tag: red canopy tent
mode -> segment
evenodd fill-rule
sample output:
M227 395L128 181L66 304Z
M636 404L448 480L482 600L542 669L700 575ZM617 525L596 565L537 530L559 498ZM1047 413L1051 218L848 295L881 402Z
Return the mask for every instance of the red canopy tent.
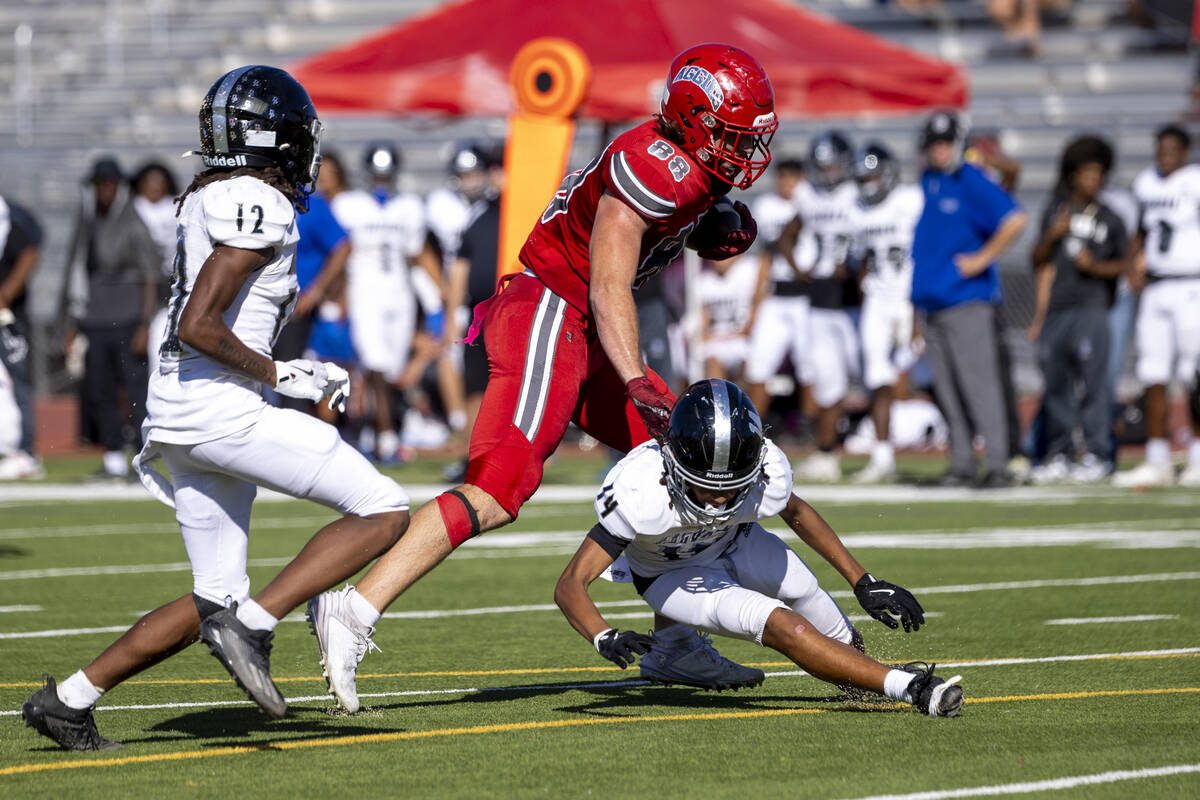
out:
M592 88L579 114L615 123L638 118L656 110L667 64L678 51L701 41L721 41L742 47L756 56L768 71L775 89L777 109L782 115L841 115L865 112L907 112L932 107L961 107L968 98L963 70L780 0L734 3L724 0L586 0L578 3L559 0L465 0L401 22L373 36L306 59L288 68L307 88L320 112L375 111L394 114L425 113L452 115L506 116L515 109L507 76L514 56L523 44L536 37L557 36L576 42L592 63Z

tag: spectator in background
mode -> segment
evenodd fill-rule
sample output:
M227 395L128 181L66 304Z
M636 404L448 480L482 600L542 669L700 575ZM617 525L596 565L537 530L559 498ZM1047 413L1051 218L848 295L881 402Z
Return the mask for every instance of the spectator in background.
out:
M1190 135L1178 126L1168 125L1157 132L1155 164L1143 170L1134 181L1133 192L1141 209L1140 227L1131 249L1130 285L1141 293L1135 329L1137 378L1146 388L1145 399L1148 436L1144 463L1132 470L1114 475L1114 485L1129 487L1169 485L1175 482L1168 435L1167 385L1174 379L1192 387L1200 380L1200 215L1200 165L1189 164ZM1185 469L1178 479L1181 485L1200 488L1200 407L1191 412L1192 436Z
M351 252L350 237L333 215L328 202L320 193L308 196L308 212L297 216L297 223L300 236L296 251L295 270L300 294L297 299L290 319L280 332L273 346L273 359L287 361L304 357L312 330L315 312L327 301L336 302L343 288L346 265ZM324 405L279 395L281 407L310 412L315 410L332 418L337 412ZM329 314L335 317L342 316L336 305Z
M1043 400L1047 445L1046 460L1030 474L1034 483L1071 482L1094 483L1108 476L1111 445L1111 403L1108 376L1109 343L1108 310L1113 300L1117 278L1123 270L1127 239L1122 221L1099 196L1114 162L1113 150L1106 141L1089 135L1070 142L1062 156L1059 182L1043 212L1040 237L1033 251L1033 263L1038 275L1038 310L1028 335L1036 341L1045 385ZM1083 429L1086 451L1075 464L1073 435L1077 426Z
M144 164L130 180L134 208L162 253L161 274L158 290L158 309L149 326L147 344L147 359L150 372L157 369L158 351L166 332L167 320L168 283L173 274L175 257L178 248L176 208L174 199L179 192L174 176L162 163L151 161Z
M1001 27L1007 38L1020 46L1029 55L1035 57L1041 53L1041 13L1046 10L1065 11L1071 4L1071 0L987 0L986 6L989 17Z
M30 369L26 296L28 284L38 262L42 231L34 217L20 205L0 197L0 360L7 374L6 384L11 384L12 404L19 413L19 435L12 452L0 452L0 479L37 478L44 474L41 463L34 456L35 415Z
M914 234L912 302L924 314L923 325L937 399L949 425L951 457L949 470L941 481L946 485L1008 486L1012 481L1004 469L1008 458L1008 435L997 355L994 315L1002 293L994 261L1014 243L1026 225L1026 216L1009 195L972 165L962 163L963 125L956 115L941 111L931 116L922 130L921 145L926 164L921 180L925 199L923 212ZM981 434L985 441L984 474L977 483L972 433Z
M967 138L963 161L973 164L1010 194L1015 194L1021 171L1021 165L1016 160L1009 157L1001 150L998 133L988 130L972 130Z
M65 349L70 350L77 333L87 337L82 407L85 414L90 414L98 443L104 448L103 467L98 477L125 478L130 476L125 450L125 425L127 417L135 450L141 448L141 426L146 413L148 327L158 307L162 252L134 207L117 162L109 156L98 159L91 170L67 255L69 302ZM128 403L128 418L119 402L121 389Z

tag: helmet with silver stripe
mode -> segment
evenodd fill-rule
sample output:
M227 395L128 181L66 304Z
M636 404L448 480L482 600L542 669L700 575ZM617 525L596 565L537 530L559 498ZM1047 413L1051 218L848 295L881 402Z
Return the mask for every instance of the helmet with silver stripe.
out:
M201 148L196 153L209 168L263 167L278 166L289 181L293 182L305 197L314 190L320 165L319 142L322 127L307 90L287 72L273 66L249 65L234 69L217 79L205 96L199 114Z
M748 490L760 476L766 452L762 422L753 404L741 389L731 382L718 379L708 379L692 384L678 400L671 415L666 442L662 449L666 470L667 487L677 508L700 522L711 523L726 521L736 513L749 494ZM717 508L695 497L694 490L702 490L726 495L726 502Z

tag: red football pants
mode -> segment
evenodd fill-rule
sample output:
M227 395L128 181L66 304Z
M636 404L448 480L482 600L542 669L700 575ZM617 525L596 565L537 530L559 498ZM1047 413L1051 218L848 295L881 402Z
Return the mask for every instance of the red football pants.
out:
M490 377L472 433L465 482L488 492L514 519L524 503L541 483L544 461L555 451L571 421L600 442L623 453L650 438L641 417L627 397L623 383L581 313L530 275L517 275L494 300L483 322ZM647 375L659 390L671 395L660 376L647 369Z

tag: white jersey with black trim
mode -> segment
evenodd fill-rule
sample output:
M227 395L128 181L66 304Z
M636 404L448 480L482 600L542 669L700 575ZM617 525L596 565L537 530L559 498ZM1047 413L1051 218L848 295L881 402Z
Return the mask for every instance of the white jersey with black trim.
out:
M787 458L773 442L765 440L767 451L760 479L746 491L750 493L731 520L711 525L698 524L675 508L665 483L663 460L659 443L651 440L630 451L607 475L594 504L601 524L613 538L628 542L624 554L633 572L642 577L653 577L678 567L686 560L689 567L704 566L713 562L757 521L779 514L786 506L792 494L792 470Z
M773 191L756 198L751 207L751 212L758 228L757 240L760 244L758 251L762 252L763 247L776 245L783 230L797 215L794 201ZM783 256L777 253L772 257L770 279L775 282L793 281L797 279L791 268ZM798 265L812 260L812 254L807 250L813 246L801 237L802 246L798 244L796 256Z
M1163 178L1154 166L1144 169L1133 182L1132 190L1140 209L1140 227L1145 233L1144 247L1148 273L1153 276L1173 277L1200 276L1200 164L1188 164Z
M472 205L459 193L447 187L440 187L429 194L425 206L425 211L428 228L436 237L442 250L444 264L448 266L452 264L461 246L461 236L472 219Z
M798 185L793 199L795 212L802 222L800 241L797 246L797 265L814 279L831 278L837 267L847 259L851 238L851 219L858 201L858 192L852 181L846 181L829 191L819 189L805 180Z
M291 314L298 291L294 260L298 238L295 210L290 200L270 185L249 175L209 183L189 195L182 206L177 233L177 249L166 333L159 354L159 368L149 379L145 439L166 443L189 444L212 440L250 426L257 420L265 404L259 383L191 349L178 338L178 324L202 267L217 245L250 250L271 250L269 263L252 273L222 317L237 338L251 350L270 358L273 342Z
M706 314L708 327L703 333L710 336L729 336L739 334L748 323L758 280L758 265L756 259L745 255L739 257L721 274L714 268L702 269L696 281L696 295Z
M423 204L417 196L407 193L394 196L381 203L374 195L362 190L349 190L337 194L329 203L336 219L349 234L352 247L347 269L350 282L371 285L384 292L407 281L409 268L425 243L425 212Z
M924 195L920 187L913 185L898 185L882 201L872 206L857 203L852 214L852 250L857 260L869 269L862 284L864 294L907 302L910 298L913 268L912 255L913 234L923 211Z

